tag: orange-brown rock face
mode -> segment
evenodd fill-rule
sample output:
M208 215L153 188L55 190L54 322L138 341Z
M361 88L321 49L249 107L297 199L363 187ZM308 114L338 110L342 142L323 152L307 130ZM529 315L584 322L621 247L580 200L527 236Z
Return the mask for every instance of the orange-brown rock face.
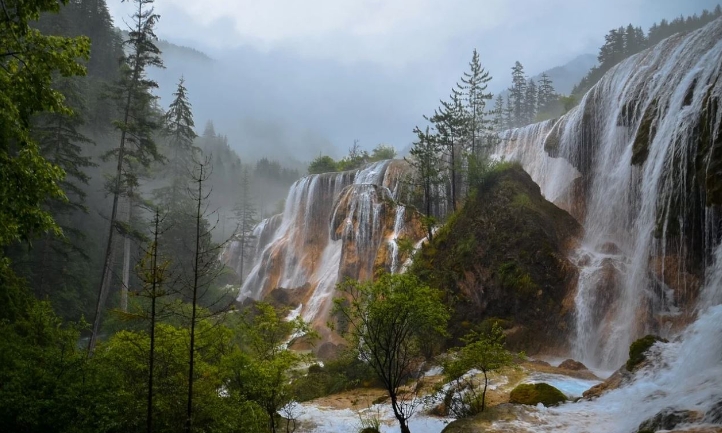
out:
M256 228L258 244L253 262L246 267L250 269L238 298L264 299L274 290L274 301L286 298L278 295L278 290L291 290L294 307L301 303L301 316L319 328L325 327L335 291L335 284L343 278L368 280L381 271L394 272L398 271L410 252L398 247L403 238L413 245L425 236L418 212L397 202L401 188L401 180L408 168L404 161L393 160L374 163L360 170L307 176L294 184L289 192L283 214L264 221ZM221 259L237 270L238 247L231 244Z

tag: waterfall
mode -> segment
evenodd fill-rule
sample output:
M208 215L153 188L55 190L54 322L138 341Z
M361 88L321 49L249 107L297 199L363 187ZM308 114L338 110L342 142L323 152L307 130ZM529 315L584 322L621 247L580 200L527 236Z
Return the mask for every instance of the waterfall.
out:
M648 332L674 337L690 321L699 297L719 300L714 288L700 289L704 281L722 280L722 276L710 270L719 236L720 179L719 174L722 112L719 108L722 95L722 20L718 20L688 35L676 35L645 51L623 61L606 74L584 97L578 106L556 121L548 121L503 133L496 155L520 162L538 184L546 197L572 213L583 225L585 232L572 258L580 269L575 301L576 328L571 338L573 355L588 365L604 368L616 368L626 360L629 343Z
M239 301L249 298L260 301L274 289L287 289L291 293L298 292L296 301L303 307L298 312L306 321L323 324L335 292L335 287L340 278L348 277L363 280L370 279L379 268L393 273L400 261L397 240L403 234L416 243L422 236L422 226L413 222L417 215L397 203L401 189L401 181L408 168L404 161L392 160L373 163L358 170L306 176L293 184L288 193L283 213L264 220L253 229L256 242L251 268L239 293ZM223 254L223 262L236 269L238 246L231 243Z

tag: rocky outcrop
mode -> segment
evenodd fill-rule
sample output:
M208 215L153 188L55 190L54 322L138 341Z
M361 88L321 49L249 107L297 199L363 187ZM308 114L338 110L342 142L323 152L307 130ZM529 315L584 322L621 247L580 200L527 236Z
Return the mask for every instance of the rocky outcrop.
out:
M266 300L278 306L290 306L322 334L324 342L336 343L326 326L337 282L346 277L366 281L383 272L399 272L412 251L406 245L414 245L425 236L419 213L412 207L403 205L400 200L404 195L402 180L409 168L407 162L400 160L389 160L370 164L358 170L307 176L296 182L290 189L283 213L262 221L254 230L255 256L245 263L244 270L248 271L238 299ZM236 242L230 244L222 254L222 260L239 273L240 248ZM334 347L322 345L325 357L335 351Z
M502 323L506 330L508 344L513 348L525 350L529 353L564 345L572 312L563 307L563 300L573 289L573 284L576 280L576 268L567 258L567 250L580 232L580 227L574 218L543 198L539 188L519 165L508 165L493 174L483 188L469 198L463 209L451 217L447 224L437 232L432 243L424 246L415 258L411 270L430 285L443 289L447 294L447 300L453 311L450 329L453 337L460 337L472 329L482 329L492 321Z

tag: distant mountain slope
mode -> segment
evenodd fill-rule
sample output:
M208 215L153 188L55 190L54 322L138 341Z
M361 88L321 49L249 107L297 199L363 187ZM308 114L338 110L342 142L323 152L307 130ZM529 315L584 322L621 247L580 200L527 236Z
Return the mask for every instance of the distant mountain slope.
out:
M570 94L574 86L588 73L590 69L598 63L596 55L590 54L584 54L576 57L564 65L555 67L544 72L552 79L555 88L558 93L565 94ZM531 78L537 81L541 78L541 73Z
M554 87L557 93L569 95L574 87L590 70L594 66L598 63L595 55L591 54L582 54L563 65L552 68L530 77L536 82L540 81L542 73L546 73L551 78ZM508 90L501 91L501 94L506 100L508 94Z

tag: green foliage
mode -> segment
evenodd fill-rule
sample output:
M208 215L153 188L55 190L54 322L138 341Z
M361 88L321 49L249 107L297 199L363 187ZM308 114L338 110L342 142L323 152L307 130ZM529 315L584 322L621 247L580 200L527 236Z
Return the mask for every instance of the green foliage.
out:
M568 400L566 396L556 388L545 383L537 383L533 384L520 384L511 391L510 396L510 403L529 405L536 405L541 402L545 407L555 406Z
M48 302L40 302L29 299L12 322L5 320L0 321L0 361L3 367L0 372L0 424L4 431L70 431L78 422L86 402L82 383L85 359L84 354L76 349L77 340L82 326L63 326L61 321L54 313ZM24 292L25 288L16 286L17 290ZM5 279L4 284L10 283Z
M0 248L48 230L59 232L48 211L40 207L46 198L64 199L64 195L59 186L64 174L62 169L46 160L41 154L41 150L30 134L31 117L36 113L44 111L71 114L71 110L65 105L63 95L52 86L53 75L57 73L65 77L85 74L86 70L78 61L89 57L89 40L83 37L71 38L44 35L39 31L30 27L30 22L39 18L41 11L57 12L63 2L52 0L35 0L25 1L11 0L3 3L4 16L0 20L0 86L3 90L0 94L0 221Z
M295 398L292 380L295 373L302 364L308 361L309 357L292 351L287 348L286 341L293 336L305 334L312 339L314 335L300 317L288 321L269 304L257 303L250 312L246 312L237 325L237 336L241 349L233 350L224 361L223 366L229 379L225 384L231 400L252 402L264 411L263 422L268 425L268 430L275 433L277 427L275 414Z
M646 353L656 342L668 342L666 340L654 335L648 335L635 341L630 345L629 352L629 358L625 365L627 370L631 372L639 365L646 360Z
M343 334L362 360L370 365L389 394L394 412L403 432L408 430L407 421L413 412L414 406L412 401L407 401L399 395L399 388L409 380L414 378L421 361L423 342L436 335L445 335L449 312L442 302L442 293L420 283L415 276L408 274L383 274L376 281L363 283L352 280L346 280L337 286L343 297L335 300L334 312L340 315L348 325Z
M396 151L393 146L381 143L376 146L372 151L370 158L370 162L392 159L396 158Z
M147 391L147 381L138 379L148 377L148 353L150 349L150 338L146 332L120 331L106 343L99 346L93 358L98 374L95 380L105 385L111 407L116 408L109 421L114 425L113 431L133 432L145 430L146 414L145 399ZM227 355L232 349L232 333L229 328L201 320L197 328L197 351L195 356L193 424L196 429L224 432L243 431L257 431L259 424L252 425L252 416L238 416L239 408L246 410L245 415L251 415L254 407L246 401L238 402L224 397L218 392L227 379L221 367ZM188 382L188 347L190 336L188 330L165 324L158 324L155 337L154 412L154 432L182 432L186 419L184 399Z
M329 172L334 172L339 170L338 164L329 156L320 156L313 160L309 165L308 170L308 174L319 174Z
M370 365L360 360L351 353L346 353L338 358L324 363L323 367L315 364L309 368L307 374L296 379L293 384L295 397L300 401L306 401L360 387L376 386L380 385L377 377Z
M488 385L488 374L501 368L514 365L515 355L504 348L504 335L501 327L494 323L488 333L481 333L471 332L461 339L466 344L461 348L453 352L443 365L444 373L447 381L452 383L451 393L446 406L455 417L460 418L474 415L485 410L485 397ZM481 386L475 376L468 372L475 368L483 373L483 388L480 394L477 389Z

